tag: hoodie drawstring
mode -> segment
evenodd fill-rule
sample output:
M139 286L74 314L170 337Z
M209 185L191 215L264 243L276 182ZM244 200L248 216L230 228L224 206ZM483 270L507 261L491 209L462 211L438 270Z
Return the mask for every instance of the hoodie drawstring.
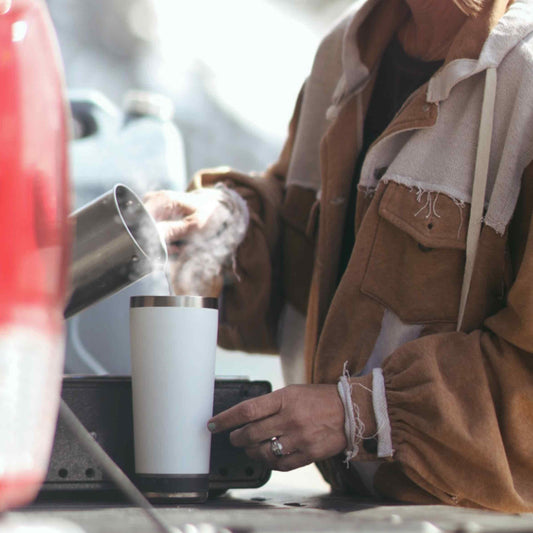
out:
M457 331L461 330L472 277L479 240L485 202L485 194L489 168L491 143L492 138L497 79L496 67L489 67L486 72L484 91L481 114L472 193L471 207L466 242L466 261L461 293L457 327Z

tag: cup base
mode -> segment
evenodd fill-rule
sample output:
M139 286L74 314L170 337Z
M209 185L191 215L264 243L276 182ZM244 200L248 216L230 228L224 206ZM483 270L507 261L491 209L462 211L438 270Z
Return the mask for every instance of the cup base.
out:
M184 502L205 502L208 496L209 478L209 474L202 474L198 475L190 474L136 474L136 483L138 487L149 500L170 500Z

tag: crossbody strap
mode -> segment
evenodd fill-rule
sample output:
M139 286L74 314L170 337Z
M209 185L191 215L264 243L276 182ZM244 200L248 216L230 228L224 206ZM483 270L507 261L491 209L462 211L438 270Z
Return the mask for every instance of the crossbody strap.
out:
M497 79L496 69L492 67L487 69L486 74L476 157L470 215L468 226L466 242L466 258L457 325L457 331L461 330L472 278L475 260L479 241L485 201L485 194L489 167L490 153L493 125Z

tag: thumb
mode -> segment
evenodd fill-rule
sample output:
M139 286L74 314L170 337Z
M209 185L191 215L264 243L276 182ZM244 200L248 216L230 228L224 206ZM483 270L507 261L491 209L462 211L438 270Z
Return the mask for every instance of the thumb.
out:
M170 244L190 238L193 233L198 230L198 221L196 217L186 217L177 221L163 221L158 223L158 228L165 242Z

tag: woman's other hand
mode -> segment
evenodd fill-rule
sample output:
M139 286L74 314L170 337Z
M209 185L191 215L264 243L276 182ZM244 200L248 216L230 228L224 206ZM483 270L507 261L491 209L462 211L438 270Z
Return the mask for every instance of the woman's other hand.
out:
M301 467L313 462L331 457L343 451L346 447L346 439L344 429L344 409L335 385L291 385L268 394L245 401L213 417L208 424L210 431L216 433L235 428L230 435L231 444L243 448L249 457L265 462L272 469L286 471ZM271 442L274 437L281 446L280 455L275 455Z

